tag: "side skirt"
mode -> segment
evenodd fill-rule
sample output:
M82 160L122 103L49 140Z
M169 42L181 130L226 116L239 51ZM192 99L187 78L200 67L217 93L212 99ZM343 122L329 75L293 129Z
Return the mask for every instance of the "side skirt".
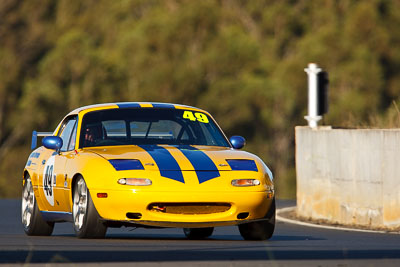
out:
M68 212L61 212L45 211L41 211L41 214L43 218L45 221L54 222L73 222L73 218L72 213Z

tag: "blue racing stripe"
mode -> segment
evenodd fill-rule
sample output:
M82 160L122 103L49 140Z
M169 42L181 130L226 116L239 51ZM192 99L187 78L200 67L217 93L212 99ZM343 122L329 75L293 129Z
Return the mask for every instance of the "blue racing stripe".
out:
M123 102L121 103L116 103L114 104L118 105L119 108L139 108L141 107L139 103L132 103L128 102L124 103Z
M220 176L218 169L212 159L203 152L191 146L185 145L183 146L178 146L178 148L188 159L193 166L197 175L200 184L209 180Z
M157 145L140 145L140 147L145 150L149 153L156 163L160 171L161 176L175 180L184 183L183 175L180 167L176 160L170 153L167 149Z
M171 104L159 103L151 103L154 109L155 108L165 108L174 109L175 107L175 106Z

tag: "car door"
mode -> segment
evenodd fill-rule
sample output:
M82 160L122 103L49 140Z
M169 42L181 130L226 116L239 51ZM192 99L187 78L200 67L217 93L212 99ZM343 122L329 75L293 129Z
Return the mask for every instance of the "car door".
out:
M57 135L63 140L63 147L57 152L52 150L46 151L42 160L41 176L39 179L39 193L44 205L44 210L53 211L59 211L70 212L70 205L66 198L68 189L66 166L67 161L73 157L76 138L77 116L70 116L63 121Z

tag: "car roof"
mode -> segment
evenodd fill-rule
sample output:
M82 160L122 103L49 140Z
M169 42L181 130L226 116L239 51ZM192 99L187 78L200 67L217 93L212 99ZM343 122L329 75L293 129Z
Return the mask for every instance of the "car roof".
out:
M128 108L150 108L173 109L187 109L191 110L200 111L209 114L208 112L201 109L195 107L178 104L167 103L153 102L117 102L113 103L106 103L84 106L76 109L70 112L67 116L76 115L81 112L85 113L97 110L109 109Z

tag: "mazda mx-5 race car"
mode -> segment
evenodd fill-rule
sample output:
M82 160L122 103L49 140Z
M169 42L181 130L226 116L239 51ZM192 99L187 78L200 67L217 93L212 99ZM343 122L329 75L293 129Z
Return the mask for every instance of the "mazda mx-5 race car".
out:
M22 224L27 235L51 235L56 222L72 222L77 236L81 238L101 238L105 236L108 227L132 226L137 227L182 227L187 238L196 239L209 237L216 226L237 225L243 238L247 240L265 240L273 235L275 223L275 199L272 173L258 156L240 150L245 144L244 137L234 136L228 140L209 113L200 109L182 105L159 103L136 103L126 102L94 105L79 108L69 113L61 122L53 133L33 133L31 146L36 147L37 136L45 136L42 141L43 146L36 149L30 154L23 173Z

